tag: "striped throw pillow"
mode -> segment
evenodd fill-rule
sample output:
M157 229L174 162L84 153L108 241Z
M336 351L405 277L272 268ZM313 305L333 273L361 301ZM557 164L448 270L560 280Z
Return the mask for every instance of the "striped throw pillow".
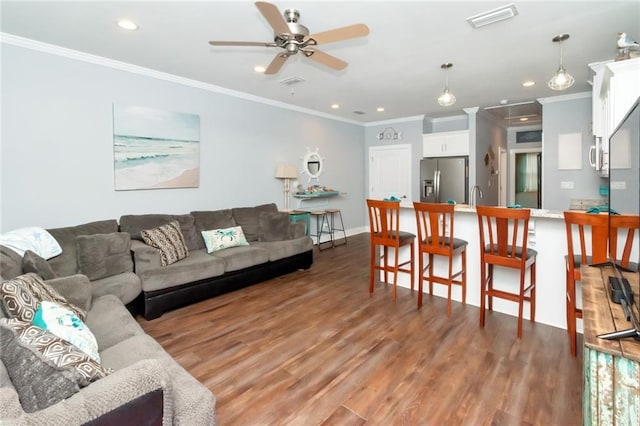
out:
M189 252L178 221L171 221L171 222L153 229L141 231L141 236L144 242L160 251L161 261L161 266L166 266L176 262L188 256Z

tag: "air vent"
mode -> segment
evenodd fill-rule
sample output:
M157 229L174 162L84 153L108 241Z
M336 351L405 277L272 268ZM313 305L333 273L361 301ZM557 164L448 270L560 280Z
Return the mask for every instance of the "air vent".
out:
M365 112L361 111L353 111L354 114L359 115L365 115Z
M295 76L291 76L293 77L289 77L280 81L280 83L288 86L292 86L303 82L305 81L303 78Z
M496 23L503 20L509 19L515 17L518 13L516 7L513 3L485 12L484 12L466 19L469 24L474 28L477 28Z

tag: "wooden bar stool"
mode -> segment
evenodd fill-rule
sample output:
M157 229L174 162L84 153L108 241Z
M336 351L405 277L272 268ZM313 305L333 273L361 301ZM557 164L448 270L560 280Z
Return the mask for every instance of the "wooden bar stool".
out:
M640 227L640 217L633 215L620 215L596 214L574 211L565 211L564 216L566 229L567 249L567 256L565 256L566 270L566 307L567 329L569 335L571 355L577 356L577 319L582 317L582 309L578 308L576 292L576 282L581 280L581 265L594 265L606 263L611 260L625 268L638 268L629 261L635 233ZM618 231L626 232L626 239L620 255L618 255ZM610 236L609 223L610 219L612 232Z
M536 250L527 248L528 228L530 209L516 209L500 207L476 206L479 228L481 267L481 290L480 327L484 327L485 321L485 301L488 301L488 309L492 311L494 297L519 302L518 317L517 337L522 338L523 309L525 301L530 303L530 322L535 323ZM493 274L495 265L520 270L519 293L514 293L494 288ZM529 286L525 286L527 268L530 270Z
M339 209L325 209L325 213L329 216L328 217L331 234L331 239L333 248L337 245L342 245L347 243L347 238L342 217L341 210ZM338 239L335 235L336 231L339 231L344 235ZM340 227L336 227L336 223L335 216L337 215L340 222Z
M375 270L384 271L384 283L388 282L388 272L393 272L393 286L392 299L396 300L397 286L397 276L399 272L409 273L411 278L411 290L414 290L414 248L415 234L399 230L400 203L395 201L368 200L367 201L371 237L370 280L369 290L372 294L374 290L374 280ZM410 245L410 260L399 263L399 253L400 247ZM388 261L390 247L394 250L394 263L390 265ZM376 251L379 245L383 247L383 255L378 257ZM406 265L410 266L407 270Z
M450 204L423 203L413 202L416 217L418 233L419 278L418 299L418 308L422 307L423 287L423 280L429 280L429 294L433 295L433 282L448 286L447 316L451 315L451 302L452 284L460 285L462 292L462 303L466 305L466 249L469 242L454 237L454 205ZM434 256L443 256L448 258L448 273L446 277L434 275ZM461 263L460 268L457 272L453 273L453 262L456 255L461 255ZM424 267L424 255L428 255L428 264ZM428 270L428 275L424 275Z
M328 244L332 245L331 232L329 229L329 223L325 211L311 211L310 213L312 217L315 217L316 227L316 232L315 234L317 247L321 251L329 247L322 247L323 244ZM329 239L325 241L322 241L322 235L328 235Z

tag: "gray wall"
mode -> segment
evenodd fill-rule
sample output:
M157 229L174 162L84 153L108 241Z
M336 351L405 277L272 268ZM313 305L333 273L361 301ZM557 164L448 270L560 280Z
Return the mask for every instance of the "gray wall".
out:
M282 207L282 182L274 177L276 163L292 163L302 167L302 156L310 149L317 148L326 161L320 183L347 193L330 200L331 205L342 209L346 228L364 227L365 154L364 149L365 130L363 126L307 114L197 88L14 46L2 44L2 120L0 233L24 226L58 227L101 219L118 218L123 214L154 213L181 213L201 209L218 209L275 202ZM200 115L200 188L129 191L114 191L112 109L113 102Z
M599 188L601 184L606 184L606 180L599 177L597 173L590 166L588 160L589 148L593 142L591 132L591 113L592 109L590 96L578 98L567 97L564 101L561 96L550 102L547 100L543 102L543 150L542 154L543 162L543 208L560 211L569 209L571 199L581 198L588 199L600 199ZM560 134L581 133L582 137L581 169L575 170L558 170L558 138ZM563 181L573 181L574 189L561 189L559 184Z
M476 183L483 192L483 199L477 198L477 204L486 205L499 205L499 175L495 173L499 168L499 147L506 148L507 142L507 131L488 118L482 110L480 113L476 114L476 138L475 179ZM488 164L485 164L485 154L488 159Z

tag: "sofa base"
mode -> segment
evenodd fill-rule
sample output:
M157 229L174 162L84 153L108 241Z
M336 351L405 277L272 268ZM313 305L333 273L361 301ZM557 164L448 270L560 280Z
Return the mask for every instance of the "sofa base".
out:
M159 317L166 311L189 305L213 297L249 286L282 275L301 269L309 269L313 262L313 251L311 250L293 256L232 272L219 276L198 281L175 287L149 292L143 292L144 300L144 311L143 315L146 320L151 320Z

